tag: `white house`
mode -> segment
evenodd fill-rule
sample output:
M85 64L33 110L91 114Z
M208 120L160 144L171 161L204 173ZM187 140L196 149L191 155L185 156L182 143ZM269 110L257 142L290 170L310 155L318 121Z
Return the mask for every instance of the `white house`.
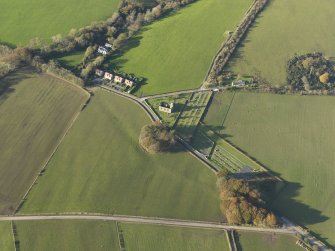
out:
M169 113L169 114L173 112L173 110L174 104L172 103L169 104L165 102L161 102L159 106L159 111L166 112L164 113Z
M121 77L116 75L114 81L118 83L122 83L124 79Z
M108 48L112 48L112 45L108 43L105 43L105 47Z
M98 51L100 53L104 55L107 55L108 53L108 49L102 46L99 46Z
M104 79L112 80L113 78L113 74L106 72L105 71Z
M135 85L134 81L126 79L125 80L124 84L129 87L133 87Z
M237 80L239 81L233 82L232 81L231 86L236 87L242 87L246 85L246 81L242 80Z

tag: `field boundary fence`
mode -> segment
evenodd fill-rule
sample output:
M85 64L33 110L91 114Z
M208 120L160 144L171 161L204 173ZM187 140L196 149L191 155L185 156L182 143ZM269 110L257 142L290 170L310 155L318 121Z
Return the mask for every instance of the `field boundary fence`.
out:
M11 222L11 228L13 241L14 249L16 251L20 251L20 243L18 237L17 231L17 227L15 223L12 220Z

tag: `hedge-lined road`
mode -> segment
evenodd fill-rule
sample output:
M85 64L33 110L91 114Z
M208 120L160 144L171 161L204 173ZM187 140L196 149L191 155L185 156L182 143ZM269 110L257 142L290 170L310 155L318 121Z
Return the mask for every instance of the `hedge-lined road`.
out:
M0 216L0 221L33 221L56 220L83 220L114 221L130 223L145 224L163 225L170 226L182 227L197 228L214 229L229 230L237 230L258 232L294 234L296 232L291 228L263 228L259 227L237 226L233 225L223 224L212 222L197 221L193 221L170 219L163 218L145 217L136 216L118 215L107 215L85 214L66 214L62 215L58 214L59 215L28 215Z

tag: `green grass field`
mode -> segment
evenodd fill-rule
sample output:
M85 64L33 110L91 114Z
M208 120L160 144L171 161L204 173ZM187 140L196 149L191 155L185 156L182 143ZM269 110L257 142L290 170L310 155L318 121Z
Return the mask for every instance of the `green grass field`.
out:
M14 242L12 235L11 224L9 221L7 222L0 222L0 250L7 251L15 251Z
M118 238L116 230L116 226L114 222L96 221L64 221L61 220L57 221L20 221L16 222L20 250L25 251L67 251L78 250L82 251L113 250L118 250L119 247L118 242Z
M189 219L218 220L220 214L215 175L200 162L182 149L177 153L150 155L141 150L138 144L138 138L141 127L149 122L149 118L141 108L127 99L118 96L98 89L90 104L81 114L49 164L45 173L38 181L28 196L21 213L81 211L100 212L121 214L154 216Z
M335 27L335 20L333 17L335 10L335 4L333 0L271 0L267 8L256 21L256 23L247 36L240 47L235 54L227 69L235 71L237 73L259 75L266 80L272 85L281 85L286 84L286 64L289 59L293 57L295 53L302 54L310 52L319 51L325 53L325 55L334 57L335 53L334 49L335 31L329 27Z
M67 129L73 117L81 108L81 106L89 96L78 88L53 77L46 75L40 75L28 69L23 69L10 75L0 81L0 89L9 88L0 97L0 197L0 213L8 213L14 209L48 158Z
M195 229L171 227L147 225L125 224L121 224L125 241L126 250L133 251L154 251L158 250L163 251L203 251L207 250L218 251L228 251L229 249L225 232L221 231L201 229Z
M137 90L138 95L144 95L168 92L184 89L196 88L200 86L204 78L213 58L225 39L226 32L234 30L237 25L252 2L251 0L200 0L195 3L182 9L169 17L163 19L143 28L139 34L127 44L125 53L111 60L111 66L119 67L122 71L146 78L146 84Z
M335 174L334 169L335 157L334 153L335 149L335 112L334 108L335 102L334 97L300 96L291 96L266 94L236 93L232 106L225 121L223 131L219 130L229 140L285 179L288 183L286 187L273 202L273 206L283 214L295 221L308 227L334 246L335 242L335 191L334 184ZM216 110L222 110L221 118L212 121L215 126L225 115L224 107L215 107L219 102L209 108ZM229 99L232 94L221 94L222 99ZM209 125L211 120L206 120Z
M66 35L73 28L78 29L90 24L91 22L105 19L112 15L117 9L120 0L74 0L70 1L64 0L51 1L39 0L28 1L16 0L0 0L0 7L1 11L0 20L0 42L4 42L16 45L25 45L29 42L31 38L38 37L48 40L54 35L59 34Z
M287 235L271 234L267 234L263 233L261 234L257 233L243 232L238 232L238 238L239 246L242 248L241 251L269 251L267 250L276 251L281 251L285 250L290 251L300 251L304 250L304 249L295 244L296 239L292 236Z

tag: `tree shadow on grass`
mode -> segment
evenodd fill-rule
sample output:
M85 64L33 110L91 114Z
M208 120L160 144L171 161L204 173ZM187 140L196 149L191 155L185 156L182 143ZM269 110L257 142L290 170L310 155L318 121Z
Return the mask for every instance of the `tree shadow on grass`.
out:
M261 12L256 18L245 33L241 39L239 44L237 46L230 58L229 62L226 66L225 68L231 68L235 67L239 65L240 61L244 61L245 47L245 46L252 41L248 38L250 38L250 34L259 26L260 22L259 22L261 17L262 18L267 9L273 2L273 0L269 0L265 7L264 8ZM266 43L266 40L262 42Z
M31 74L31 69L28 67L25 67L18 69L15 71L0 79L0 103L2 102L9 97L9 95L15 92L15 85L17 85L22 80L30 76Z
M303 226L311 225L324 222L331 218L325 215L319 210L311 207L301 202L296 199L299 195L300 191L303 187L303 185L297 182L286 182L285 187L281 190L273 201L272 200L271 206L275 209L282 215L286 217L296 223ZM321 240L330 246L331 245L327 242L328 238L317 233L311 232Z
M297 182L291 182L283 180L280 180L274 177L280 177L280 174L272 171L271 175L267 172L250 173L234 174L235 178L247 180L253 185L258 188L262 191L263 199L268 202L268 204L272 210L278 214L287 218L298 224L303 226L315 224L323 222L329 219L329 217L325 215L319 210L311 207L301 202L296 199L299 195L303 185Z
M16 45L12 43L7 42L0 40L0 45L4 45L10 47L11 49L15 49L16 47Z

